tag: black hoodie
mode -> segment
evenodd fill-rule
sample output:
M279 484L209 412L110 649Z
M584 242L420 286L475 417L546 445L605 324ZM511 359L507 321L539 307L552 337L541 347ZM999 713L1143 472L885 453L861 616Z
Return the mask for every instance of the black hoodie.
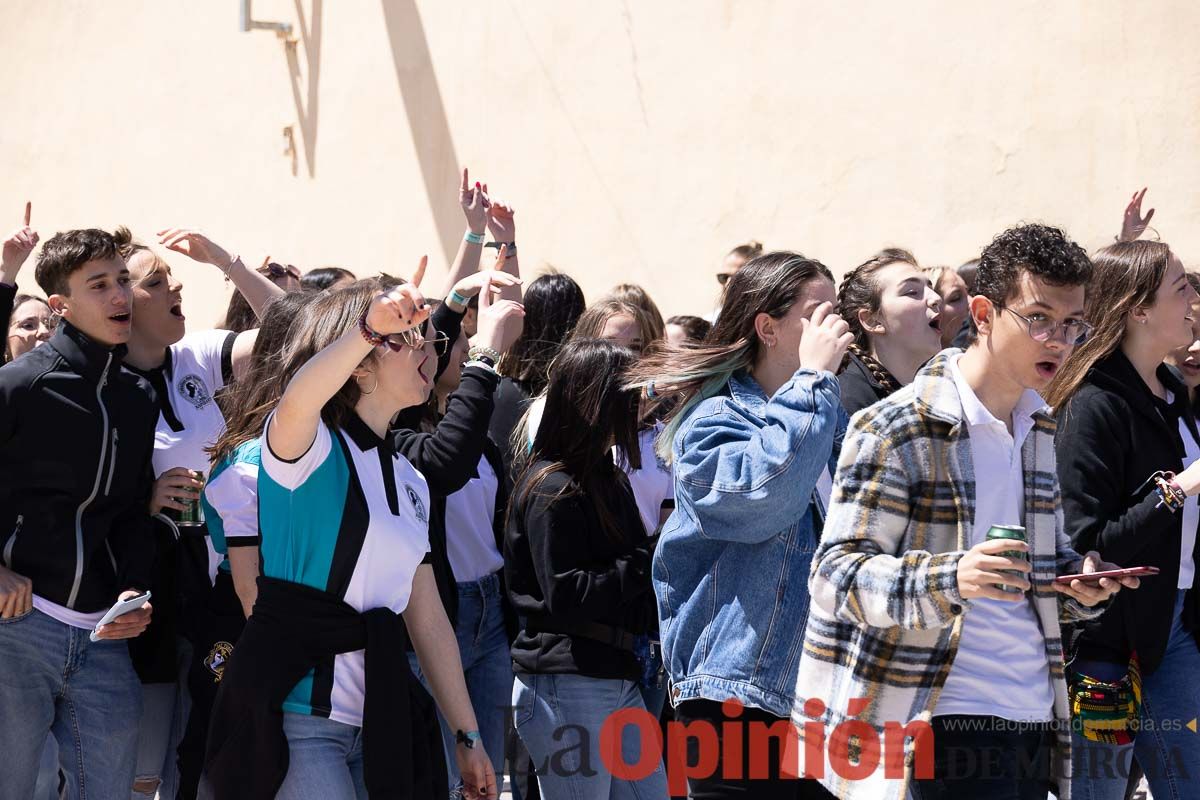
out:
M1183 512L1171 513L1158 499L1147 479L1157 470L1180 472L1185 451L1178 427L1181 418L1196 437L1196 424L1189 406L1187 389L1167 366L1160 366L1156 375L1175 397L1169 406L1154 395L1122 352L1117 351L1098 362L1059 416L1056 446L1065 528L1077 553L1097 550L1104 560L1126 567L1149 565L1162 570L1158 576L1143 578L1138 589L1121 591L1105 615L1085 624L1079 645L1085 656L1124 664L1135 650L1144 673L1151 673L1161 662L1169 636L1177 592ZM1189 591L1183 614L1183 623L1195 636L1197 616L1195 588Z
M126 348L102 346L63 320L50 341L0 368L0 564L31 580L34 594L82 613L100 612L113 604L122 590L148 587L154 547L148 503L153 483L151 458L158 413L149 384L120 366Z

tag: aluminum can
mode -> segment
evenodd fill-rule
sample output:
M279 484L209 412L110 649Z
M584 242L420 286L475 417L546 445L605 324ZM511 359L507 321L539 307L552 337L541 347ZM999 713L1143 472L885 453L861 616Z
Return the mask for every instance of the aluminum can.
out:
M197 527L203 525L205 521L203 510L199 497L185 501L181 500L188 508L183 511L168 509L170 518L180 527ZM203 483L205 479L205 474L199 471L191 470L191 475L194 479Z
M1024 526L1012 525L992 525L985 536L987 540L1001 539L1028 542ZM999 552L999 556L1023 560L1028 560L1028 552L1012 550ZM1000 584L999 589L1010 593L1021 594L1024 590ZM1027 581L1027 574L1012 570L1002 570L1001 572L1015 575Z

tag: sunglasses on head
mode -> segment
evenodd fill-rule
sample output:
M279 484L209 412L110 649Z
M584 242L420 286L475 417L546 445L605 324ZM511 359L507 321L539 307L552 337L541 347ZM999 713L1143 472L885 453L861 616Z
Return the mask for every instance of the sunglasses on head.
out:
M273 261L269 261L258 269L259 272L273 279L278 279L287 276L291 276L297 280L301 279L302 275L299 269L293 265L283 265Z
M433 335L428 337L414 328L403 332L386 336L380 346L385 346L393 352L399 352L405 347L420 350L426 343L433 343L437 356L443 356L448 351L449 339L447 335L431 328Z

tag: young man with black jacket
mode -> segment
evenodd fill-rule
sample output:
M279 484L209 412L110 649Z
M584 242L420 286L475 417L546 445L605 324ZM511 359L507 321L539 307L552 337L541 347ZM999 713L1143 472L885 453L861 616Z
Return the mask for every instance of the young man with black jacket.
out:
M133 784L141 693L125 640L141 635L152 616L149 604L102 627L94 643L88 635L115 601L138 595L149 585L153 548L147 504L153 481L150 464L157 413L149 385L120 366L130 330L132 299L128 271L110 234L93 229L62 232L44 244L35 275L60 323L51 341L0 369L0 721L0 751L6 760L0 772L0 797L31 797L47 732L55 734L70 796L125 797Z

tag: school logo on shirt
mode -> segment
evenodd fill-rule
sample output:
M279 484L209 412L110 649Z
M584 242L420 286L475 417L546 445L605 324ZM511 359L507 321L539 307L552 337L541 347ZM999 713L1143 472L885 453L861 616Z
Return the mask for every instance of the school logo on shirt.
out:
M212 401L212 396L202 379L194 374L187 374L180 379L177 387L180 395L198 409L202 408Z
M215 675L214 683L219 683L223 676L223 672L227 661L233 650L233 645L224 641L218 641L214 645L208 656L204 660L204 666Z
M407 495L413 505L416 517L421 523L427 523L428 519L424 505L418 493L410 486L406 484L405 486Z

